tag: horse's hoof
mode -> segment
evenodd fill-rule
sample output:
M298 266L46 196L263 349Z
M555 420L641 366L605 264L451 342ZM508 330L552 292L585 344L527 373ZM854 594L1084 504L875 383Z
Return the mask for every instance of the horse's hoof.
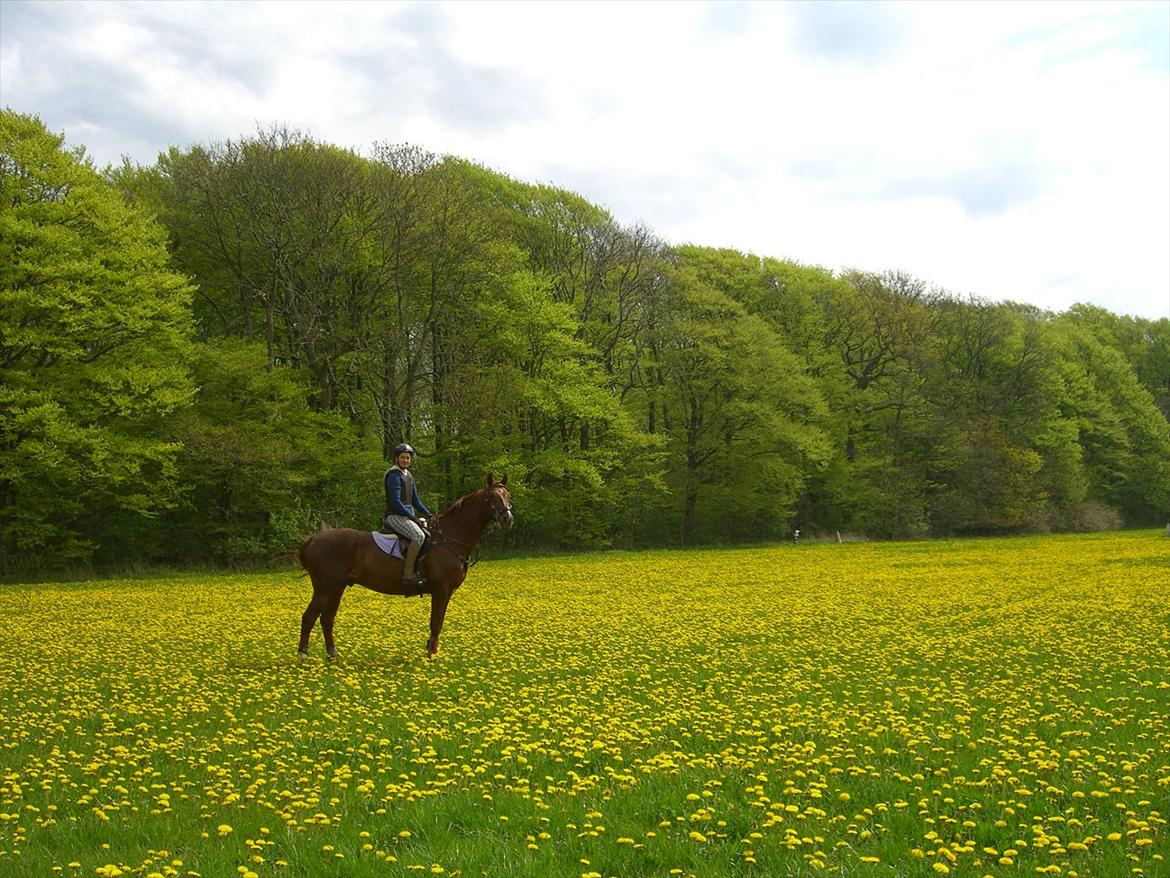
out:
M307 652L299 651L298 650L297 657L299 663L303 663L308 660L309 656Z
M339 652L335 649L327 653L327 658L330 662L339 658Z

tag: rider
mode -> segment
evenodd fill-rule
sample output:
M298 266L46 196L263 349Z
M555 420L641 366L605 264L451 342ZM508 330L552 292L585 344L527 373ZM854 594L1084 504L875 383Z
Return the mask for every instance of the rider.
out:
M413 571L425 534L421 526L432 514L419 497L414 479L409 470L415 451L409 444L402 443L396 446L394 450L396 465L387 472L384 479L386 498L386 508L385 523L389 528L408 540L403 568L403 586L409 588L417 588L421 583L421 576Z

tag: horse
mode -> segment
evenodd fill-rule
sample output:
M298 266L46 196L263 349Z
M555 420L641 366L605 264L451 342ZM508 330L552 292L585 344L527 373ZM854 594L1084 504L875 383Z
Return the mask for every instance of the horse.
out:
M328 659L335 659L338 654L333 635L334 622L346 587L357 584L386 595L419 596L428 592L431 596L430 633L426 648L428 657L433 658L439 652L439 637L450 598L467 577L471 555L486 526L493 521L504 528L510 528L514 522L511 498L507 488L507 476L497 483L490 473L484 487L458 498L439 516L431 521L431 546L419 564L423 582L416 590L403 587L403 560L391 556L378 548L370 532L347 528L324 529L305 540L297 551L297 558L312 582L313 595L302 617L298 656L303 661L308 655L308 643L313 626L319 617Z

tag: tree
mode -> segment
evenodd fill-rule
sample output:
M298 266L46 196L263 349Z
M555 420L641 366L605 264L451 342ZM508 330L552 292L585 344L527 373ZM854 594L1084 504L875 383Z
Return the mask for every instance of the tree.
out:
M98 518L119 514L149 518L174 505L180 492L175 463L180 446L161 437L160 423L187 404L193 391L185 364L190 331L190 288L186 279L169 268L164 232L143 213L131 207L94 170L81 149L65 150L62 136L49 133L39 119L5 110L0 115L0 546L6 567L22 564L49 546L69 559L89 559L95 543L88 536Z
M1076 425L1087 482L1086 499L1117 509L1128 524L1160 524L1170 506L1170 426L1147 389L1140 384L1124 355L1074 316L1060 321L1060 371L1065 391L1060 402L1065 416Z
M476 309L474 353L458 367L450 394L463 470L509 472L514 500L526 513L518 522L519 538L556 546L607 545L615 538L629 545L647 509L662 496L660 442L641 433L608 386L598 353L579 337L571 304L553 301L541 279L520 266L494 281ZM589 444L579 441L584 434L593 437ZM510 262L501 255L498 265Z
M786 348L778 335L759 317L750 314L728 293L759 269L757 259L732 252L684 246L678 250L677 263L670 277L671 303L656 330L653 371L663 373L663 385L650 388L666 412L664 426L670 452L671 484L680 502L678 535L685 545L699 540L774 536L785 527L807 472L827 461L831 449L820 426L826 415L823 401L803 362Z
M339 372L338 359L351 352L369 332L366 316L379 287L369 274L366 229L374 220L374 209L364 185L366 162L349 151L319 144L297 132L276 128L251 138L192 148L187 154L172 150L160 158L159 169L165 178L162 215L174 239L176 261L199 282L198 317L205 336L224 334L264 339L270 369L281 363L309 369L314 381L313 405L322 410L344 405L346 377Z
M832 409L831 425L836 454L825 470L812 479L815 502L809 504L810 526L831 530L858 530L876 536L922 536L930 529L928 468L945 449L930 417L931 410L923 379L934 355L929 309L935 298L918 280L897 271L880 275L850 271L833 283L818 284L810 291L822 314L820 344L828 356L815 365L817 376Z
M185 492L182 506L166 516L170 534L165 556L190 560L238 561L271 555L295 547L297 540L325 521L337 526L374 527L382 510L382 477L384 470L376 441L363 440L345 416L336 412L318 412L309 408L310 380L307 370L267 369L265 348L259 343L230 338L217 339L193 346L192 372L200 390L191 406L166 422L164 434L183 447L177 462Z
M1170 421L1170 319L1164 318L1154 321L1131 316L1117 315L1097 306L1077 304L1066 313L1067 320L1087 329L1100 341L1120 351L1134 372L1138 380L1149 392L1165 417Z
M930 307L936 355L924 377L931 402L933 432L945 442L946 453L935 457L927 473L936 487L931 498L932 516L936 532L1003 532L1044 527L1049 499L1044 483L1045 458L1037 447L1057 417L1056 392L1050 373L1051 352L1045 342L1040 315L1024 312L1017 307L973 299L939 298Z

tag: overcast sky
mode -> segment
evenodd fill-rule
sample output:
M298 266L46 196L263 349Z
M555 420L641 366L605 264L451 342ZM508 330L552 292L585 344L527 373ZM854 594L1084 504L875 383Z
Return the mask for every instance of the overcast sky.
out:
M162 149L255 133L258 125L287 124L324 141L368 152L374 142L413 143L435 152L459 155L520 179L571 189L609 209L621 223L644 222L667 241L729 247L831 268L900 269L956 294L1025 301L1058 311L1083 301L1150 318L1170 317L1170 2L965 2L609 3L0 2L0 105L36 115L102 164L127 156L149 165Z

